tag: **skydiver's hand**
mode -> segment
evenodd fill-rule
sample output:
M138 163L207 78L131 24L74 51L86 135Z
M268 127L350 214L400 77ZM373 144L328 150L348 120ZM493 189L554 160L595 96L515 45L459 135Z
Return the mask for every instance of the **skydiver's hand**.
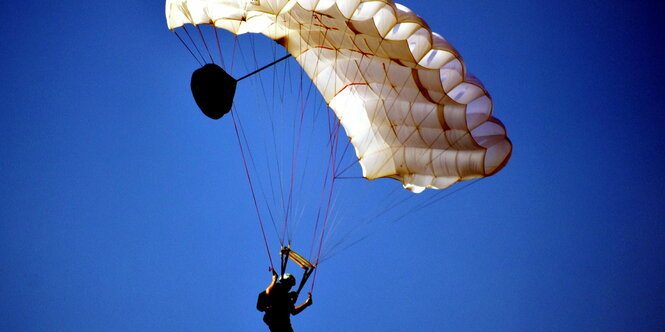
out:
M308 306L312 305L313 304L312 297L311 293L309 293L309 295L306 301L305 300L305 305Z

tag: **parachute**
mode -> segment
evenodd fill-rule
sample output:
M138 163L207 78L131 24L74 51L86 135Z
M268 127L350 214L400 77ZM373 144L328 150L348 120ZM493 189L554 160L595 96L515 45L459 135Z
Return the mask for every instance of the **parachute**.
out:
M198 25L205 24L227 30L234 34L260 33L274 40L285 48L302 67L336 115L355 149L364 177L368 179L391 178L400 181L405 188L417 193L429 188L442 189L460 181L494 175L506 165L513 149L503 124L492 116L493 106L491 98L480 81L467 72L459 54L447 40L432 31L422 19L406 7L388 0L166 0L166 22L171 30L189 24Z
M270 265L274 267L264 220L269 218L280 241L280 273L284 274L289 260L295 262L303 271L298 294L311 275L311 293L320 262L336 250L347 248L369 236L351 239L376 220L395 221L415 213L457 190L441 195L435 190L415 195L382 178L399 180L403 187L415 193L447 188L460 181L483 178L499 172L510 159L512 147L504 125L494 117L492 99L479 80L469 73L459 54L447 40L432 31L423 20L406 7L388 0L166 0L167 24L202 67L192 75L191 89L198 106L209 118L218 119L230 112ZM237 102L244 107L235 107L233 99L239 81L283 61L285 72L273 71L272 84L255 76L256 85L247 96L265 103L250 110L245 99ZM238 36L263 34L274 41L271 58L266 49L254 47L254 38L249 38L254 54L236 54ZM304 239L293 230L301 224L312 229L310 253L296 254L291 248L293 238ZM245 62L246 75L236 79L224 70L233 71L233 61L226 67L223 59L228 54ZM221 68L215 64L202 26L210 26L218 49ZM344 173L359 163L363 178L376 181L336 181L351 178ZM221 28L235 36L232 49L226 44L223 52L217 32ZM304 85L315 86L321 97L315 105ZM267 56L273 62L261 68L256 54ZM198 43L187 30L188 25L196 26L200 39ZM295 90L274 83L291 80L299 86ZM287 71L291 57L303 70ZM280 58L275 49L283 46L289 54ZM342 219L350 219L348 230L338 227ZM247 110L248 121L240 121L240 109ZM349 138L340 145L340 127ZM275 109L273 101L281 101L286 107ZM302 137L304 127L310 130L311 137ZM189 43L178 34L179 29L186 33ZM252 152L250 147L262 149L263 153ZM208 62L201 49L205 49L212 64ZM343 236L335 243L332 234ZM325 116L318 112L320 105L325 111ZM417 202L409 210L407 202ZM247 59L255 62L247 67ZM266 85L272 96L267 97Z

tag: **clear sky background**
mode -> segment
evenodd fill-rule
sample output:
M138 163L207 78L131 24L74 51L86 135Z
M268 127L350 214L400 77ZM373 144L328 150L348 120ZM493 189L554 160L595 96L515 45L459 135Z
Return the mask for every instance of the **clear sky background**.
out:
M404 1L405 5L421 16L460 51L470 71L480 78L494 98L495 116L504 122L514 146L513 158L504 170L396 223L381 223L367 239L322 263L316 281L313 306L293 320L296 331L628 331L665 329L665 189L663 135L665 117L662 96L665 87L663 1L587 1L511 1ZM198 111L189 91L189 77L197 65L165 24L163 2L63 1L5 3L1 16L0 102L0 331L265 331L255 304L257 293L269 283L268 265L230 118L211 122ZM251 95L240 86L236 101Z

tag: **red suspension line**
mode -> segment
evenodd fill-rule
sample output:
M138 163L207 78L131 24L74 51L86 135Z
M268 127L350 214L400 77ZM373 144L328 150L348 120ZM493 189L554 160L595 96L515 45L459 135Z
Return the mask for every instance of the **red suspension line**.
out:
M197 31L198 29L199 34L207 52L210 59L213 64L214 62L214 60L204 37L201 29L199 25L196 25ZM213 28L214 30L214 27Z
M257 214L264 243L268 256L270 263L271 268L274 270L274 266L267 239L264 227L258 205L249 170L245 156L244 151L240 137L234 111L231 112L235 131L238 142L239 145L244 167L249 184L255 208Z
M289 193L286 213L285 214L285 218L284 227L283 231L282 238L285 238L286 234L289 217L293 199L293 189L295 177L295 172L300 143L301 139L305 108L302 91L302 82L303 78L301 73L299 85L300 112L300 119L298 125L298 131L297 135L295 148L293 152L291 174L289 189Z
M324 178L323 183L321 187L321 193L320 200L317 211L316 216L316 220L314 230L312 234L312 239L310 247L310 253L309 258L313 258L314 253L316 236L320 220L321 210L325 196L328 181L328 177L330 174L331 163L328 163Z
M334 121L334 128L331 133L330 155L331 165L331 174L333 174L331 181L326 210L324 218L323 226L321 230L321 235L318 248L317 256L315 261L315 265L319 264L327 224L329 219L334 188L336 178L333 176L336 172L336 154L337 146L339 135L339 131L340 125L339 121ZM312 283L310 293L313 292L316 278L317 268L314 272L312 279Z
M184 30L193 46L194 47L201 58L202 62L205 63L205 58L202 54L197 45L194 41L186 27L186 25L182 25L183 29Z
M222 67L225 68L226 66L224 62L224 59L222 54L220 42L217 30L217 29L213 24L213 28L215 35L216 43L218 47L218 50L221 63Z
M198 59L189 46L180 36L177 31L175 29L171 31L173 31L177 37L186 48L189 52L195 59L199 64L200 66L204 66L203 65L199 59ZM184 26L183 27L184 29Z
M234 36L234 41L232 54L231 59L231 64L229 72L232 73L235 61L235 56L237 45L238 35Z

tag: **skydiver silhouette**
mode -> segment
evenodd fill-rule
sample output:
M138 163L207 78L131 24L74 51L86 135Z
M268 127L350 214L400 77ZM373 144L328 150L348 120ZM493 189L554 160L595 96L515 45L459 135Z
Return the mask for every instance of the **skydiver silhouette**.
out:
M290 320L290 315L297 315L312 304L312 298L310 293L305 302L299 306L294 306L298 296L297 292L290 291L292 287L296 284L296 278L287 272L279 281L277 274L273 271L272 282L264 291L259 294L257 302L257 311L265 312L263 320L268 326L271 332L294 332Z

